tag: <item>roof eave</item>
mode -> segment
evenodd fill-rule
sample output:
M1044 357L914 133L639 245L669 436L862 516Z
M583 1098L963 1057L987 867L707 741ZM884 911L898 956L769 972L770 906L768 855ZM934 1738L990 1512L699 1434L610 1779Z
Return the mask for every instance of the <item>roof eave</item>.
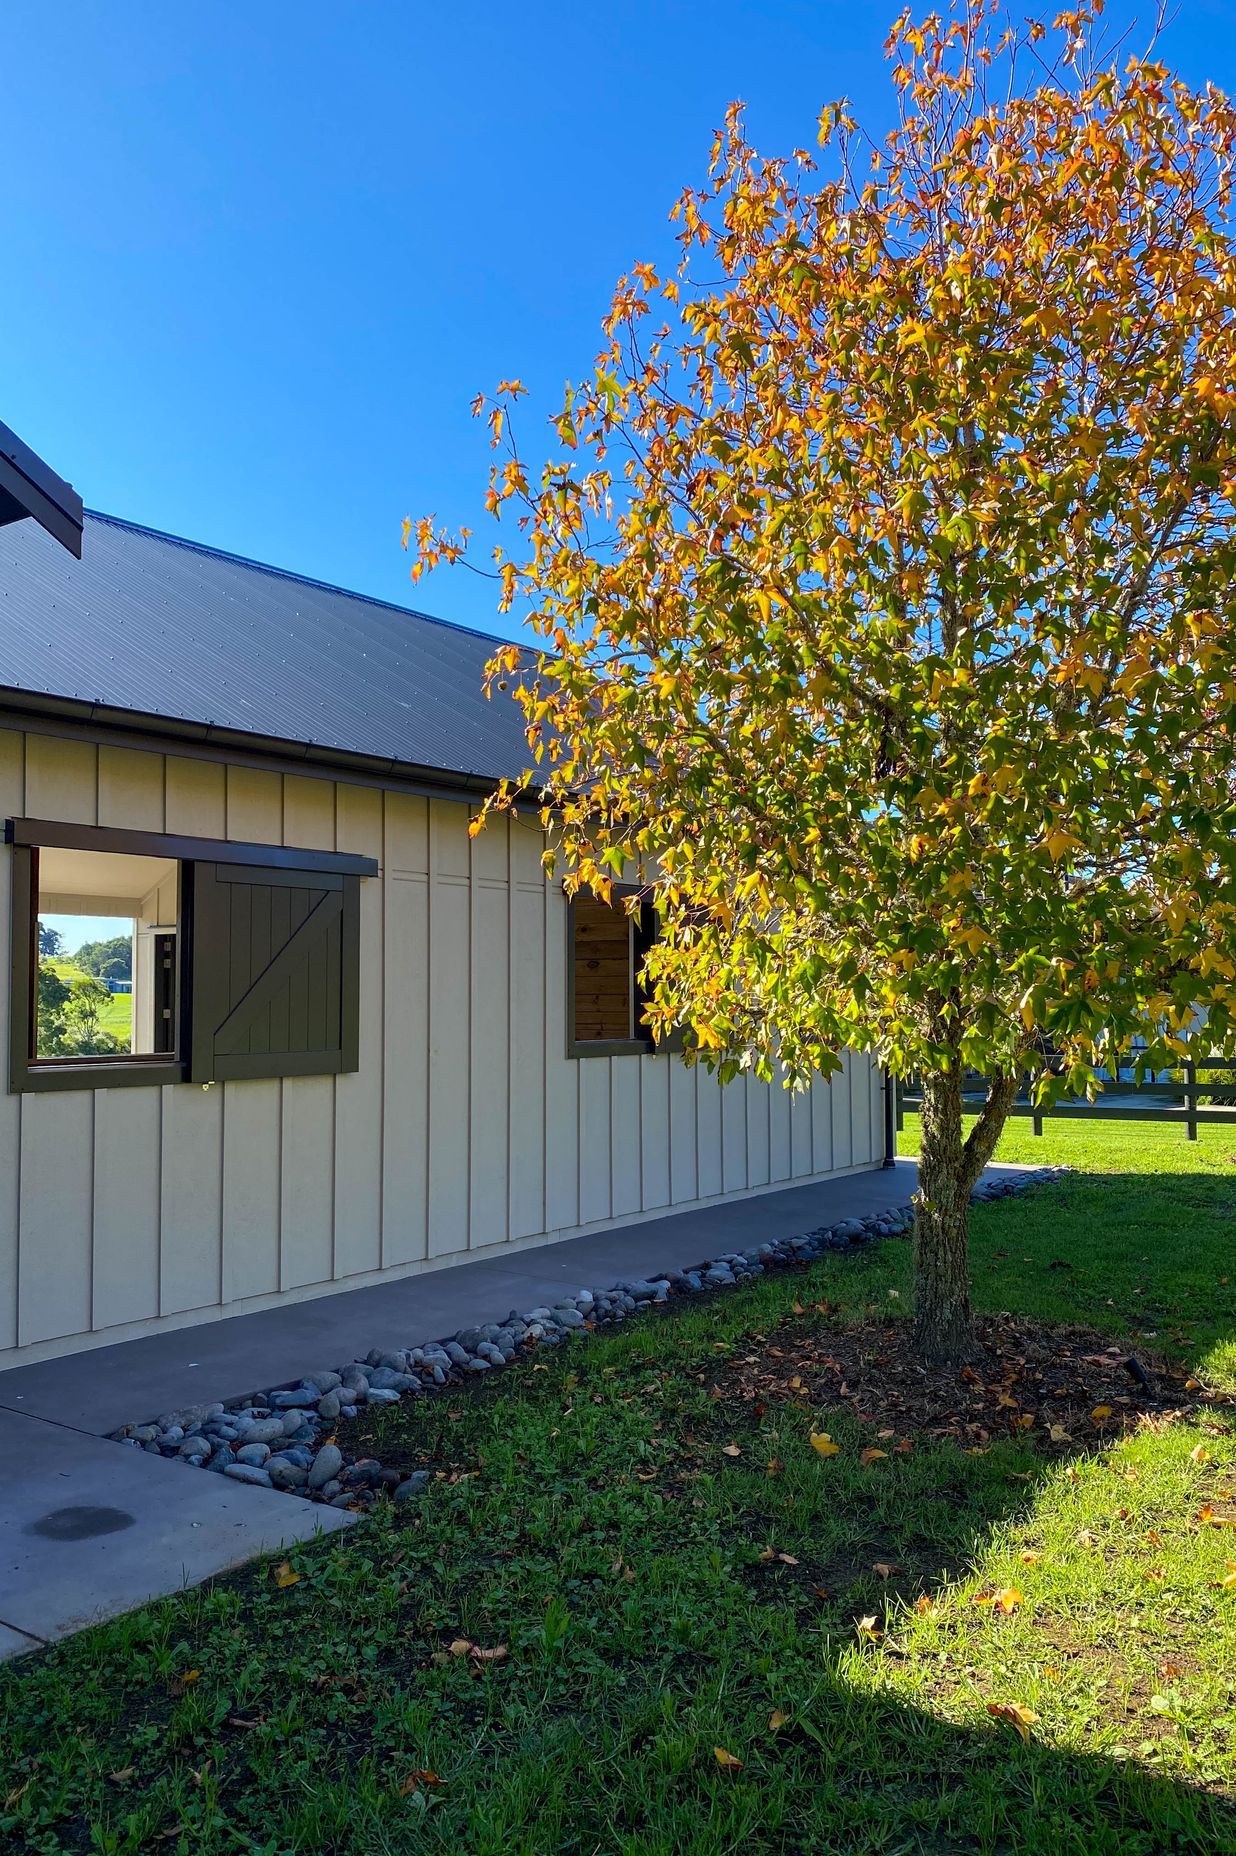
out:
M295 763L324 776L333 773L389 780L401 788L449 797L477 798L493 793L504 777L428 766L410 761L177 718L124 709L87 700L0 686L0 718L72 722L117 735L126 734L152 738L153 743L215 748L221 757L231 753L269 757L284 763Z

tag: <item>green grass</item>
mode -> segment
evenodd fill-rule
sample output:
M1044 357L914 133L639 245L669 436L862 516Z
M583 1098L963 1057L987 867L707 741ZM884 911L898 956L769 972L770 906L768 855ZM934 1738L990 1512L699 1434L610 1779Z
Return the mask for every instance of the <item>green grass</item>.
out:
M725 1361L767 1335L795 1301L826 1295L848 1320L907 1306L908 1246L893 1242L577 1344L487 1384L375 1419L385 1448L442 1470L421 1505L292 1554L296 1583L280 1585L270 1564L144 1610L0 1672L0 1829L20 1851L470 1853L474 1856L668 1856L728 1852L1127 1856L1236 1851L1236 1591L1223 1588L1236 1532L1197 1524L1203 1502L1235 1512L1236 1442L1223 1414L1143 1430L1096 1453L1047 1464L1026 1440L996 1442L982 1455L920 1440L909 1455L860 1466L861 1425L823 1411L770 1405L762 1417L712 1397ZM1007 1157L1068 1160L1079 1171L1028 1200L980 1207L974 1217L975 1289L980 1306L1086 1323L1185 1354L1231 1382L1236 1309L1229 1273L1236 1167L1222 1129L1189 1146L1177 1127L1066 1124L1009 1135ZM1034 1712L1028 1744L989 1708L1003 1703ZM1023 1598L1010 1616L972 1600L1011 1585ZM844 1447L825 1461L807 1439L823 1423ZM460 1639L506 1656L484 1660L449 1650ZM871 1614L883 1634L855 1630Z

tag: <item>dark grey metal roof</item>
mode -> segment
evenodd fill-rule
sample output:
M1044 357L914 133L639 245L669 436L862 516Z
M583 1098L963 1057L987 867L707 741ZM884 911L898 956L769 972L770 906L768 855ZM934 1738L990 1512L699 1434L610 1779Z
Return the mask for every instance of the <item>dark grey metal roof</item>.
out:
M496 641L487 635L91 511L86 517L83 556L79 564L32 522L0 528L0 688L232 736L238 734L446 773L491 778L520 772L528 758L521 713L513 698L483 695L481 674Z

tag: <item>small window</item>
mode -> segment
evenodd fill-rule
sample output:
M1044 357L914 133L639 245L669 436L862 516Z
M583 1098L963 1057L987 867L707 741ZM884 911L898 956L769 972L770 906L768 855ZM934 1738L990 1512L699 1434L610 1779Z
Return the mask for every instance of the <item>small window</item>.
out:
M141 1057L175 1058L178 1037L177 1002L179 867L177 860L50 847L40 851L37 860L37 983L33 997L32 1060L40 1063L119 1062Z
M615 1054L681 1048L681 1041L676 1037L657 1047L644 1020L645 996L642 985L642 971L646 954L656 935L656 910L646 899L631 913L622 900L636 892L615 887L613 901L607 904L583 889L570 901L569 916L568 1053L575 1056Z
M378 871L376 861L357 856L16 820L7 826L13 861L13 906L10 1089L15 1091L342 1073L359 1067L359 882Z

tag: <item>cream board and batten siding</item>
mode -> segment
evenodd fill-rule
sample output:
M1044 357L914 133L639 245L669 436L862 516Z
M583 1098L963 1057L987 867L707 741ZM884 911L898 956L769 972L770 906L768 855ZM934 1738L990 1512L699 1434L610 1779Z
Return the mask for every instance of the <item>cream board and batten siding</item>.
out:
M0 1096L0 1366L367 1282L787 1183L880 1164L883 1154L880 1077L866 1058L847 1055L842 1074L797 1097L746 1078L726 1087L671 1057L565 1057L566 903L541 874L539 832L501 820L470 840L464 802L0 727L0 814L367 853L380 860L382 877L362 882L361 1063L355 1075ZM0 854L0 973L8 975L10 853Z

